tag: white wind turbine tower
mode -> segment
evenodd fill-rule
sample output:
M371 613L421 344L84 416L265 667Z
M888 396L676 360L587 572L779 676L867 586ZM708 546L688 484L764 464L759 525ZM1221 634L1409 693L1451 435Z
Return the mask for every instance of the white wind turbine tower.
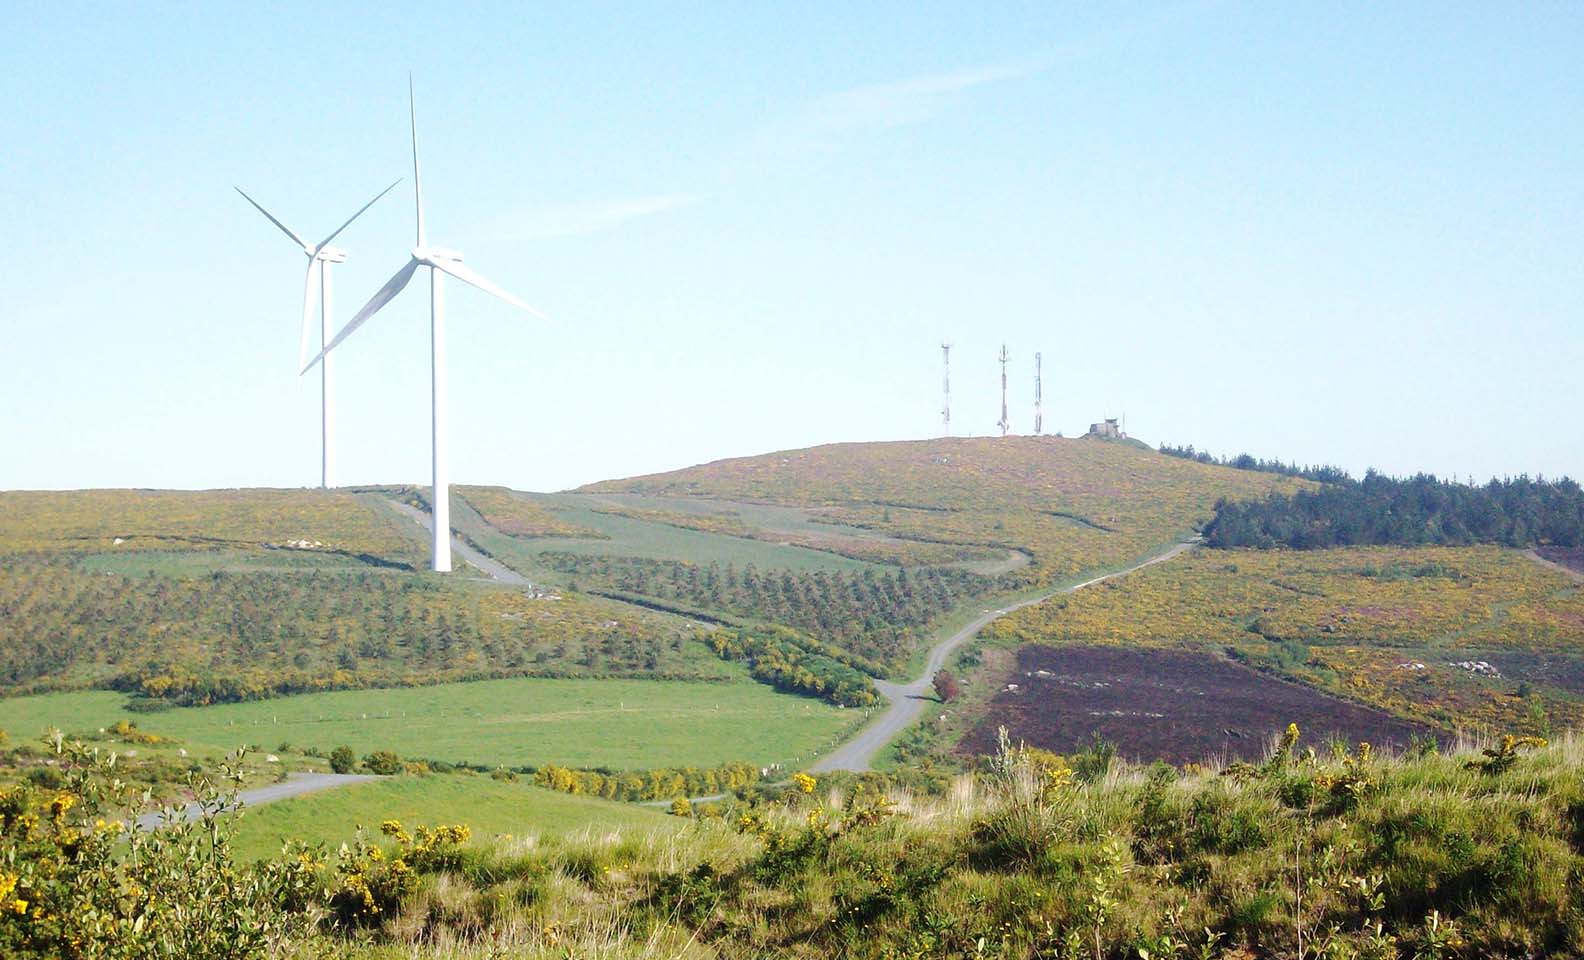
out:
M308 343L308 329L313 307L312 295L316 274L319 278L321 323L321 344L328 343L331 333L332 294L331 264L346 262L347 256L345 249L328 246L334 238L400 182L399 178L350 217L338 228L317 245L311 245L238 187L237 192L299 246L308 259L305 281L299 343L299 367L305 363ZM322 404L321 418L322 464L321 488L336 486L335 471L333 397L333 371L331 361L327 359L321 372Z
M444 276L449 274L541 319L548 319L542 314L463 265L461 252L427 246L416 134L415 106L410 82L410 120L412 133L416 216L416 244L409 260L368 302L301 372L309 370L403 290L419 267L429 267L431 294L432 451L433 458L432 515L433 554L432 569L437 572L449 572L451 568L448 461L447 453Z

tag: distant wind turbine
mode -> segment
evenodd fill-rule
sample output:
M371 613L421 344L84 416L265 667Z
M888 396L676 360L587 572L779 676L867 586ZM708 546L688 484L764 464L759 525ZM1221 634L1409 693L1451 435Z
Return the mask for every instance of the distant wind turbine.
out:
M308 328L312 312L312 292L316 275L320 278L321 344L329 341L331 327L332 297L331 264L345 262L348 253L343 249L329 246L330 242L370 207L400 182L399 178L350 217L338 228L317 245L311 245L238 187L237 192L299 246L308 258L304 289L302 319L300 330L298 363L300 367L305 363L308 343ZM321 421L322 443L322 466L321 487L328 488L336 486L335 471L333 397L333 372L331 362L327 359L321 373L322 402Z
M426 241L416 129L415 104L410 80L410 121L412 134L416 217L416 245L407 264L392 277L301 372L306 373L314 364L326 359L330 352L402 291L420 267L429 267L431 298L432 447L433 476L432 499L433 571L449 572L451 567L446 409L446 379L443 275L449 274L541 319L547 319L544 315L463 265L461 252L429 247Z

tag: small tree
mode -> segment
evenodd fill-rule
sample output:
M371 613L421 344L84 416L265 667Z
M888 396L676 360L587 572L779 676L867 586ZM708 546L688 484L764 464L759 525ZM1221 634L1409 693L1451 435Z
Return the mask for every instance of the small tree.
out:
M343 745L334 749L329 756L329 760L332 771L337 774L348 774L352 772L356 764L355 754L349 746Z
M961 693L961 684L949 671L941 670L933 677L933 686L939 700L944 703L956 699Z

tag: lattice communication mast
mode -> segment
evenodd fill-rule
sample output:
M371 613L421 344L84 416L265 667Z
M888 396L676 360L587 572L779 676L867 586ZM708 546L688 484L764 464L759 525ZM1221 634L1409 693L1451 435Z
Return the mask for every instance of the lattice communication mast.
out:
M1008 435L1010 428L1010 424L1007 405L1007 364L1010 358L1006 347L1003 343L998 359L1002 366L1001 381L1001 417L997 424L1003 437Z
M950 436L950 363L949 359L951 346L950 342L942 342L941 347L943 354L943 404L941 413L944 436Z
M1034 432L1036 436L1042 435L1042 394L1041 371L1041 354L1037 351L1034 356L1035 362L1034 403Z

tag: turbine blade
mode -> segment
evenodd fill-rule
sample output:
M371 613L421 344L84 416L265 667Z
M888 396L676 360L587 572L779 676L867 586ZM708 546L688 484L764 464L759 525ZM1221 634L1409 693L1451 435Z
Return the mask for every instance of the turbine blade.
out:
M359 216L401 182L401 178L399 178L378 194L355 213L345 222L322 241L315 250L321 250L326 246L348 226L356 220Z
M299 346L299 367L303 368L307 360L306 353L309 341L309 330L312 314L312 297L316 270L322 270L322 266L317 258L310 258L306 272Z
M525 311L542 320L549 320L547 316L494 284L490 281L456 261L438 259L431 262L435 267L508 303Z
M342 342L367 320L401 292L410 281L420 262L411 258L408 263L392 277L309 363L301 369L301 373L305 374L323 359L328 353Z
M240 187L235 187L238 193L276 226L307 251L311 247L299 236L245 193Z
M413 90L412 74L409 74L409 86L410 116L415 186L416 224L416 241L419 248L425 247L424 213L423 209L416 125L415 98Z

